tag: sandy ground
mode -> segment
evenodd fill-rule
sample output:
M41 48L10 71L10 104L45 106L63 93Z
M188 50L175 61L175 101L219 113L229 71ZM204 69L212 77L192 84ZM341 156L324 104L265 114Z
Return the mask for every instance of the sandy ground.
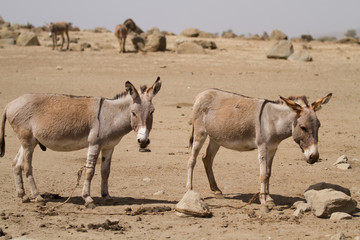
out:
M360 133L360 49L358 45L312 42L310 53L315 61L308 63L266 59L266 53L275 42L252 41L231 39L213 39L219 48L202 55L180 55L170 51L159 53L135 53L119 54L116 40L111 33L95 33L79 32L71 35L93 44L104 42L117 48L97 51L71 52L52 51L49 47L28 47L6 46L0 50L0 110L9 102L24 93L57 93L111 97L123 91L125 82L129 79L136 87L144 84L151 85L159 75L163 82L161 90L153 101L156 108L150 146L152 151L148 153L139 153L135 132L130 132L118 145L113 156L109 190L116 202L110 206L104 205L100 196L100 173L98 167L92 183L92 194L98 206L94 209L86 209L81 198L81 187L77 188L69 202L53 211L48 210L64 201L70 194L76 183L76 172L85 163L86 149L69 153L35 150L33 165L35 179L40 191L61 199L52 199L43 206L36 203L22 204L16 195L11 164L20 144L10 126L6 125L6 156L0 160L0 227L8 236L32 239L251 239L326 239L340 232L350 237L360 236L360 212L355 213L353 219L336 222L317 218L309 212L299 218L293 218L294 209L290 208L294 202L304 199L303 192L309 185L321 182L328 182L349 188L355 200L360 203L360 161L359 143ZM240 153L221 148L215 159L214 170L218 185L224 191L225 199L215 199L210 191L206 175L200 157L195 171L194 189L209 203L213 218L181 218L165 207L173 208L186 191L186 172L192 103L196 95L207 88L220 88L250 96L277 100L280 96L307 95L311 102L332 92L332 100L317 113L322 125L319 134L320 162L310 165L305 162L300 149L291 138L282 142L275 157L270 191L277 205L270 213L262 213L258 202L240 209L259 189L259 168L256 151ZM333 164L339 156L345 154L349 157L352 169L346 171L335 168ZM109 217L120 221L113 230L100 225ZM168 50L175 50L175 40L181 37L168 37ZM127 214L131 208L133 212L142 207L149 210L133 216ZM302 49L302 43L294 43L295 50ZM165 212L154 213L157 208ZM164 193L155 196L160 190ZM25 187L29 191L27 181Z

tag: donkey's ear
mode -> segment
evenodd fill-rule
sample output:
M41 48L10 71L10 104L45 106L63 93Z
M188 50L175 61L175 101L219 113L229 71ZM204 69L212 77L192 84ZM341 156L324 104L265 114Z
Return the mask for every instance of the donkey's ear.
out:
M154 84L147 90L147 93L150 98L151 99L158 93L161 87L161 82L160 77L158 77Z
M317 111L321 109L321 105L324 104L328 103L331 97L332 97L332 93L329 93L328 95L312 103L311 106L314 111Z
M133 99L136 99L139 95L137 89L133 86L134 85L130 83L132 82L127 81L125 84L126 90L128 93L129 94L130 94Z
M295 112L300 113L303 109L304 108L295 102L289 99L285 98L281 96L279 97L291 108L292 108Z

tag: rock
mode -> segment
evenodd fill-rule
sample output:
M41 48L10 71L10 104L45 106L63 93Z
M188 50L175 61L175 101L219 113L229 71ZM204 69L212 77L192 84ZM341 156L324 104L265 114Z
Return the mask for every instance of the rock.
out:
M330 240L346 240L347 237L341 232L335 235L331 236Z
M201 197L200 194L192 190L188 190L178 204L176 205L175 209L177 212L196 217L211 217L213 213L209 210L208 206Z
M166 38L165 34L158 32L154 32L154 33L148 36L146 41L145 48L144 50L148 52L166 51Z
M20 32L16 32L11 30L6 29L2 29L1 31L0 29L0 39L17 39L20 34Z
M152 195L156 196L163 195L166 193L162 190L156 192Z
M72 44L70 47L70 51L84 51L84 48L82 44Z
M307 53L304 51L300 51L302 50L298 51L297 51L289 56L288 59L292 61L298 61L309 62L313 60L311 56Z
M311 210L311 204L307 203L303 201L298 201L293 204L292 208L296 208L295 213L294 211L293 216L298 217L304 213L305 212L307 212Z
M351 165L347 163L340 163L342 164L337 164L336 167L342 170L346 170L351 169Z
M217 49L216 43L213 41L197 40L193 41L198 44L202 47L206 49Z
M357 43L358 45L359 41L357 38L349 37L345 37L341 39L337 42L342 43Z
M267 56L268 58L283 59L287 59L294 51L293 46L291 42L286 40L282 40L282 41L277 42L269 52L268 51Z
M343 155L339 157L333 165L336 165L342 163L348 163L348 157L345 155Z
M142 180L145 182L150 182L151 180L151 179L147 177Z
M198 44L193 42L185 42L178 45L177 48L176 52L179 54L204 54L205 52L203 48Z
M315 216L323 218L329 218L333 212L342 212L351 213L355 211L357 203L354 199L347 195L342 192L331 189L324 189L319 191L314 190L310 190L304 193L305 199L306 197L307 202L311 204L312 211Z
M184 30L183 30L180 35L187 37L198 37L200 33L200 30L196 28L188 28Z
M200 38L215 38L218 36L216 34L204 32L205 31L200 31L199 35L197 36Z
M130 34L128 35L136 51L140 50L143 51L145 47L145 39L142 35L134 34Z
M279 30L275 29L276 30L273 30L269 38L271 40L287 40L288 38L288 36Z
M20 46L39 46L40 44L38 39L35 33L31 32L22 32L18 37L16 41L16 44Z
M229 30L227 31L222 33L222 37L225 38L234 38L238 36L231 31L233 30Z
M330 219L330 220L335 221L337 221L347 219L352 219L352 216L350 214L342 212L335 212L331 214Z
M93 31L95 33L107 33L112 32L106 29L107 28L100 27L95 27Z
M0 39L0 45L4 44L7 45L14 45L16 44L16 40L12 38L7 38L5 39Z
M338 191L340 191L349 196L351 196L350 190L347 188L343 187L339 185L329 183L321 182L309 186L305 191L306 192L310 190L315 190L317 191L325 189L332 189Z

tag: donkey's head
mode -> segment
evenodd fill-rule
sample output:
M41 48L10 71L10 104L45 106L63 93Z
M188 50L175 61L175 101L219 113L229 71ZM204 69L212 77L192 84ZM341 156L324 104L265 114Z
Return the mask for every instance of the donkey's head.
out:
M305 156L306 161L311 164L315 163L319 159L318 144L318 131L320 126L320 122L317 117L316 112L321 109L321 105L328 103L332 95L332 92L326 96L314 102L309 106L306 97L286 98L280 97L292 110L296 112L296 117L292 127L292 135L295 142L299 145L303 152Z
M144 85L140 89L140 93L128 80L125 85L126 90L133 100L133 102L130 107L131 115L131 124L132 128L137 134L137 140L141 148L146 148L149 143L150 143L149 134L152 128L153 118L153 113L155 109L152 103L152 99L159 91L161 87L161 81L159 76L154 84L148 89Z

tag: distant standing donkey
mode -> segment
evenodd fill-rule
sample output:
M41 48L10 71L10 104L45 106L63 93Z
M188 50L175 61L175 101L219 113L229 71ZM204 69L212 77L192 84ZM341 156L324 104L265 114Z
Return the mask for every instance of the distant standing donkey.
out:
M111 99L96 97L82 97L53 94L26 94L14 100L7 105L1 119L0 138L0 158L5 155L5 124L7 118L21 144L20 148L13 162L14 175L17 193L23 202L29 202L29 197L25 195L22 173L23 170L29 183L33 198L37 201L43 201L38 191L33 177L32 166L32 158L34 149L38 144L44 152L47 148L57 151L73 151L88 147L84 184L81 197L85 200L85 207L95 207L93 200L90 196L90 185L95 171L95 167L98 157L101 151L101 195L107 202L112 200L108 191L108 180L112 155L115 147L126 134L133 130L137 133L137 140L141 148L145 148L150 143L149 134L152 128L154 107L151 100L159 91L161 87L161 82L159 77L149 89L142 85L140 92L129 82L125 83L126 91Z
M69 43L70 41L68 32L69 30L69 23L63 22L59 22L55 23L52 23L48 24L49 32L50 30L49 36L52 37L53 43L53 50L56 49L57 49L57 35L60 34L61 34L62 40L62 42L60 50L62 50L64 43L64 33L66 34L67 40L67 46L66 50L70 49L69 48Z
M316 111L320 110L322 104L326 104L330 99L332 95L331 93L309 105L305 96L284 98L280 97L283 101L276 102L263 99L252 98L229 92L216 89L210 89L199 94L196 98L193 108L192 126L193 124L192 134L190 139L191 153L188 162L187 190L193 189L193 170L200 150L204 143L208 135L210 139L205 153L202 158L209 182L211 190L216 194L221 196L222 194L216 183L212 168L214 157L221 146L234 150L243 151L258 149L258 158L260 165L260 200L262 208L266 211L275 205L269 193L269 182L271 174L272 162L278 146L281 141L291 136L304 153L306 161L311 164L317 161L319 157L318 148L318 131L320 123L316 115Z
M123 24L118 24L115 28L114 34L117 38L119 43L120 48L119 53L125 52L125 47L126 39L128 31L126 26Z

